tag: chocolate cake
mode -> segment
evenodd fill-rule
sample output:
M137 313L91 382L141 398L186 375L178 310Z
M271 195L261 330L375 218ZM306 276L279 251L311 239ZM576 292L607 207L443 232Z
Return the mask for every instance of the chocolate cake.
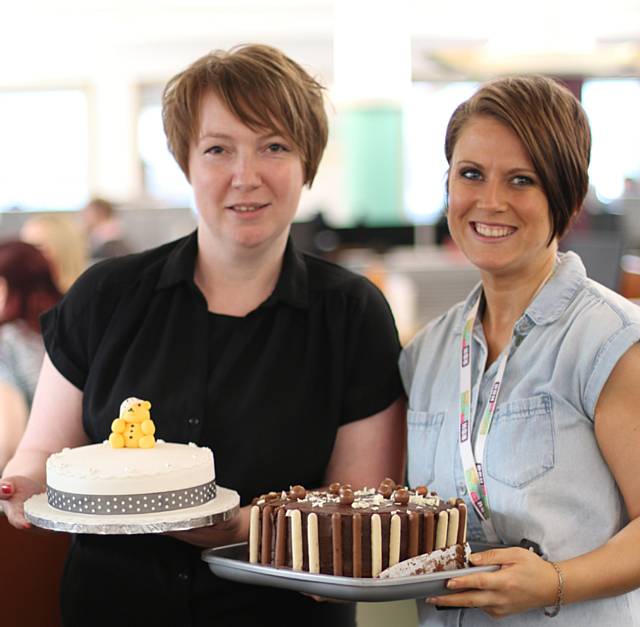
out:
M460 567L464 566L465 556L467 509L461 500L444 500L423 486L411 490L397 485L392 479L385 479L377 489L352 490L348 485L332 484L328 490L308 491L301 486L294 486L287 492L272 492L254 499L251 510L249 548L249 561L299 571L357 577L376 577L385 569L409 558L426 554L442 555L444 549L460 546L446 553L457 556L453 561ZM442 570L436 563L434 570Z

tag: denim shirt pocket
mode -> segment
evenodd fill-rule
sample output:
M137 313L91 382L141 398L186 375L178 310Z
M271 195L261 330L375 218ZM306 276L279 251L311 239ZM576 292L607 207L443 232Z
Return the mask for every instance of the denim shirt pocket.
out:
M446 412L429 412L413 410L409 408L407 414L407 420L408 440L410 444L408 459L408 474L409 484L413 486L422 484L427 485L433 482L435 475L435 459L438 440Z
M510 402L499 405L495 413L487 440L486 449L486 469L489 476L498 481L512 487L522 488L544 475L555 466L555 439L551 397L547 393L537 396Z

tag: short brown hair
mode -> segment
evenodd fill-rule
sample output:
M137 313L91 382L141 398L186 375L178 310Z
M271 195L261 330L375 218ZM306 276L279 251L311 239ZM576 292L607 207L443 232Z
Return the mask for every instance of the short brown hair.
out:
M588 189L588 170L591 146L591 134L587 117L581 105L569 90L550 78L535 75L502 78L486 83L470 98L457 107L448 124L445 141L445 154L449 165L457 141L465 125L471 117L481 115L491 116L514 131L523 144L539 177L548 201L552 228L550 243L556 236L561 237L569 227L572 218L579 213Z
M162 116L169 149L188 179L189 148L198 128L201 99L206 92L213 91L239 120L254 130L262 128L273 129L290 140L301 154L304 170L304 183L310 186L316 174L328 138L328 125L323 98L323 87L300 66L280 51L270 46L253 44L236 47L228 51L214 51L202 57L169 81L164 90Z

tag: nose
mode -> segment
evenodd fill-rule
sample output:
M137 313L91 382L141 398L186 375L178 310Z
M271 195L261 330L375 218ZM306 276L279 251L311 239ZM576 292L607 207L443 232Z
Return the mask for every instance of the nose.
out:
M493 179L489 179L480 187L477 203L478 208L490 211L505 211L507 203L503 189L500 181Z
M260 186L261 182L261 177L259 169L259 165L255 156L247 154L238 154L234 160L232 176L232 186L239 191L245 191L253 189Z

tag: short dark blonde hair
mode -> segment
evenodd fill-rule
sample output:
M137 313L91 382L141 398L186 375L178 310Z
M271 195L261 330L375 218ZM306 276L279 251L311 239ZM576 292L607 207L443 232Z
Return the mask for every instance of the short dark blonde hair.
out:
M588 173L591 145L591 133L586 113L574 95L566 88L550 78L535 75L502 78L486 83L470 98L457 107L448 124L445 140L445 155L450 165L455 146L466 123L474 116L490 116L512 129L522 142L541 181L549 206L552 229L550 241L565 234L573 217L577 215L582 207L589 185Z
M310 186L316 174L328 137L328 123L323 100L323 87L300 66L280 51L270 46L253 44L235 47L228 51L214 51L202 57L169 81L164 90L162 116L169 149L184 173L189 178L188 163L190 146L198 131L201 99L205 93L214 92L238 119L252 129L272 129L292 142L300 153L304 170L304 183Z

